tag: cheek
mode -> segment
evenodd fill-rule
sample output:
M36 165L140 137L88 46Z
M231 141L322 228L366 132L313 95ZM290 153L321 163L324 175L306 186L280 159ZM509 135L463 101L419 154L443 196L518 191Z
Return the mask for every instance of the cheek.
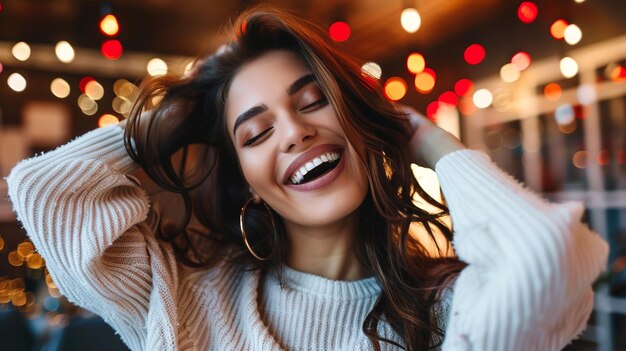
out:
M252 152L245 152L245 155L239 154L240 165L244 176L249 185L258 192L263 192L264 188L270 185L273 180L273 170L272 172L273 163L262 155Z

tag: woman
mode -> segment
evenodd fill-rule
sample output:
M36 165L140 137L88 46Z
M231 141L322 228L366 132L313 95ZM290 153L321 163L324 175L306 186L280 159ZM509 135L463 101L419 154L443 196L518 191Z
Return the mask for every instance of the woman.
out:
M336 50L312 24L277 10L254 9L241 15L232 30L233 40L214 55L198 62L190 75L183 78L157 78L143 85L128 123L92 131L58 149L18 164L8 178L10 197L27 232L45 260L54 281L67 299L101 315L133 350L387 350L403 348L407 350L559 350L582 331L594 304L591 284L606 264L608 245L579 221L583 210L580 204L551 204L537 197L495 166L485 154L464 148L455 138L415 113L388 103L376 81L362 72L353 60ZM454 245L458 258L435 257L409 231L410 223L419 223L434 240L437 232L452 243L452 233L442 220L448 210L424 192L411 174L411 161L435 169L448 204L455 231ZM128 174L140 167L161 188L181 195L185 209L174 225L162 219L167 204L148 199L139 182ZM440 210L435 214L413 204L415 194ZM175 168L171 161L174 154L183 161Z

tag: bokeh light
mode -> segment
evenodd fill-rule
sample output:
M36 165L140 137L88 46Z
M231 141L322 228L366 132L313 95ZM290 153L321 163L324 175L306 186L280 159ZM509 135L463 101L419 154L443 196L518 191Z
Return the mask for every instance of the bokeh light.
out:
M597 98L597 94L595 86L588 84L581 84L577 89L576 93L578 101L583 105L590 105L596 102Z
M562 95L562 89L559 84L555 83L548 83L544 88L544 94L545 98L549 100L554 101L559 100Z
M433 101L427 105L426 112L427 117L432 120L435 121L436 119L436 115L440 107L441 107L439 101Z
M465 61L469 64L474 65L478 64L484 60L486 54L485 50L483 46L479 44L473 44L468 46L464 52L464 57Z
M97 102L85 94L81 94L78 98L77 102L79 107L83 113L90 116L95 114L97 112L98 106Z
M529 23L533 22L536 18L538 14L538 9L536 4L529 1L525 1L520 4L518 8L518 17L521 21L525 23Z
M111 114L103 114L98 120L98 125L100 128L119 123L119 119L115 116Z
M348 24L344 22L339 21L332 24L329 28L329 34L332 40L339 42L345 41L350 38L351 30Z
M517 81L520 77L520 72L519 68L515 65L511 63L510 63L503 65L500 70L500 75L501 79L505 82L510 83Z
M101 47L101 52L103 56L107 59L112 60L116 60L120 58L123 52L123 47L120 41L114 39L106 40Z
M607 65L607 66L605 70L605 74L607 78L613 81L617 82L621 82L626 81L626 68L620 65L614 63Z
M393 101L397 101L403 98L406 94L407 90L407 85L403 78L397 77L390 77L386 82L384 87L384 91L387 98Z
M414 33L418 30L421 25L421 17L417 10L413 8L407 8L401 12L401 24L405 31L409 33Z
M103 97L104 93L104 89L102 85L98 82L95 80L93 80L88 82L85 86L85 94L94 100L99 100Z
M152 58L147 64L147 72L152 76L156 76L163 75L167 74L168 70L168 67L166 63L161 59L157 58Z
M382 75L382 68L377 63L373 62L367 62L361 67L362 71L363 72L376 79L380 79Z
M562 19L559 19L554 22L553 23L550 28L550 32L553 38L560 40L564 38L564 34L565 30L569 24L568 22Z
M568 44L573 45L579 43L582 37L582 32L578 26L574 24L569 24L566 28L563 35L564 39Z
M21 92L24 91L27 85L26 79L20 74L18 73L13 73L8 77L7 82L9 87L13 90L17 92Z
M119 30L119 24L117 19L113 14L109 14L105 16L104 16L100 22L99 27L101 32L106 35L109 36L114 36L118 34Z
M471 96L467 96L460 99L458 108L460 113L467 116L472 114L476 111L476 107L473 102L473 98Z
M470 79L464 78L459 80L455 83L455 84L454 88L455 92L458 96L464 97L472 95L474 91L474 84Z
M59 98L65 98L69 95L71 90L70 86L68 82L61 78L56 78L51 82L50 89L53 95Z
M87 84L90 82L95 80L94 78L89 76L86 76L82 78L79 83L79 88L82 93L85 93L85 89Z
M583 150L582 150L575 152L572 158L572 162L575 167L577 168L582 169L586 168L587 158L587 151Z
M426 63L424 58L422 54L417 53L413 53L408 56L407 61L407 69L412 73L416 74L422 72L425 68Z
M23 42L18 42L13 46L11 51L13 56L18 60L21 61L25 61L29 59L31 54L31 49L29 45L27 43Z
M560 70L563 76L567 78L571 78L575 76L578 72L578 65L576 61L572 58L570 57L565 57L560 60Z
M519 71L523 71L529 67L531 63L531 58L529 54L525 52L522 51L517 53L512 57L511 62L513 64L517 67Z
M452 107L457 107L459 102L459 98L454 92L450 91L446 91L439 95L438 101L440 102L440 103L448 105Z
M436 77L432 69L427 68L421 72L416 75L414 82L415 87L418 92L424 94L430 93L433 89L435 85L436 81Z
M473 101L476 107L483 109L488 107L492 104L493 100L493 96L491 92L489 90L485 89L478 89L473 95Z
M555 121L560 125L567 125L575 121L575 113L574 109L571 105L567 104L566 104L559 106L555 111L554 118L555 116Z
M55 49L55 53L57 57L61 62L68 63L72 62L74 60L75 54L74 50L71 44L66 41L60 41L56 44Z

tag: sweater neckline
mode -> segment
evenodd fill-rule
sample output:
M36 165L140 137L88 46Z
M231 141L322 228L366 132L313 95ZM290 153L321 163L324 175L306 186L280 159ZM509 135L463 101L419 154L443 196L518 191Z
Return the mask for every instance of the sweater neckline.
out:
M296 270L286 265L282 265L285 285L290 289L300 291L313 295L340 300L350 300L368 298L380 295L381 290L374 276L356 280L351 281L341 280L334 280L321 276ZM277 273L271 274L274 283L280 285Z

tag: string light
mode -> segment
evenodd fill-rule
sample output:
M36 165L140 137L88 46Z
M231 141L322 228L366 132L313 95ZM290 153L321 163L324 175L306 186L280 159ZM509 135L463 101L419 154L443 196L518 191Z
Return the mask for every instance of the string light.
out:
M401 24L405 31L409 33L414 33L418 30L421 25L421 17L418 11L414 8L407 8L402 11L401 16Z

